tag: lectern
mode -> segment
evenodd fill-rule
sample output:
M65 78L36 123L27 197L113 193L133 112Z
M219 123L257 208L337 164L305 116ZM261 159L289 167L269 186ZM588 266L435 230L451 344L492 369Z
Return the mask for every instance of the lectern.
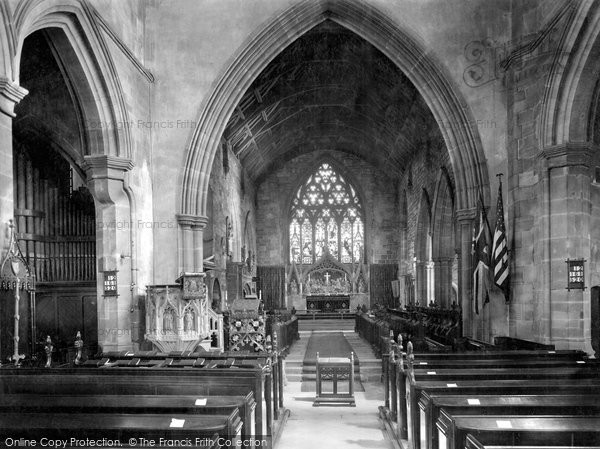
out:
M355 406L354 389L354 355L352 351L349 358L339 357L329 357L321 358L317 351L316 358L316 397L312 406L318 406L322 404L346 404L350 406ZM332 380L333 384L333 393L323 393L323 381ZM338 392L338 382L347 380L349 383L348 392Z

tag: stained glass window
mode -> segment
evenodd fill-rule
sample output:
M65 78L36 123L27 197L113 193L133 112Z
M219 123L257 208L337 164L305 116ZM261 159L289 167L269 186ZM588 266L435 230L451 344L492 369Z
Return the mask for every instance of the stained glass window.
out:
M327 251L335 258L343 263L355 263L361 261L364 251L364 230L362 206L354 188L327 163L322 163L319 167L298 190L292 202L290 228L289 227L290 260L297 263L310 264L315 263Z

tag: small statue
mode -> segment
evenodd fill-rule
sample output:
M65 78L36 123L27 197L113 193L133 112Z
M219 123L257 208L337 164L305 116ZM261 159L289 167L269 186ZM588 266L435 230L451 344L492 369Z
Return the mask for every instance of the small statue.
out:
M48 335L45 343L45 351L47 360L45 366L45 368L50 368L52 363L52 359L53 345L50 336Z
M190 332L194 330L193 321L194 323L194 318L192 312L188 309L185 314L184 316L185 322L185 331L186 331Z
M76 357L74 362L76 366L81 364L81 362L83 345L84 343L81 337L81 335L80 331L77 331L77 333L74 345L77 351Z

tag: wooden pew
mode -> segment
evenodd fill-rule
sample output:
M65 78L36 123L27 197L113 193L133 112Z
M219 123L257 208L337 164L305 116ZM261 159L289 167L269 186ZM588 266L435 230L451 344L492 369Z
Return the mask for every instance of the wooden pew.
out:
M112 440L126 446L132 438L136 442L135 446L149 446L143 443L143 439L154 441L156 447L168 445L160 444L160 440L167 441L178 440L183 443L175 446L186 446L188 441L199 446L204 439L211 438L218 434L218 445L209 444L216 447L235 445L240 439L241 421L236 411L229 415L164 415L96 414L78 414L0 413L0 440L6 444L7 439L18 440L22 438L26 440L35 440L38 445L44 445L43 439L68 441L69 446L88 447L99 446L94 442Z
M546 368L563 367L577 367L584 363L590 365L600 365L600 360L586 358L574 359L568 358L550 359L546 358L529 360L527 359L497 359L467 360L461 359L459 354L456 359L429 360L415 359L414 367L418 369L450 369L463 368L467 366L472 369L507 368L515 367L522 368L533 368L542 367ZM405 368L408 369L408 364L405 362Z
M431 353L421 354L407 357L407 364L397 346L390 345L389 365L385 381L390 383L385 390L390 392L391 402L387 418L398 423L398 439L410 437L414 449L420 449L420 430L419 397L423 391L428 391L425 385L431 379L438 380L436 388L440 388L439 394L463 394L455 389L472 384L481 389L480 394L497 393L493 388L500 387L497 394L519 392L523 394L530 392L539 393L547 393L549 387L559 392L595 392L600 395L600 385L598 381L599 365L597 361L588 359L583 351L557 351L553 349L522 351L503 351L449 354ZM579 386L565 385L564 381L556 383L559 378L566 379L580 378ZM528 390L517 390L524 385L528 385ZM485 380L499 380L484 385ZM478 390L472 387L473 392ZM388 398L386 394L386 407Z
M416 359L413 364L415 368L423 368L427 372L434 371L438 369L471 366L475 369L518 367L534 368L538 366L549 367L554 367L564 366L577 367L581 364L598 365L597 361L589 359L585 352L576 350L557 351L553 350L543 351L506 351L490 353L469 353L437 354L422 353L413 355ZM399 339L398 344L391 344L392 340L388 338L388 364L384 366L383 374L386 417L387 421L398 422L398 432L400 440L408 437L404 399L406 395L406 377L409 367L410 351L405 358L401 350L403 340ZM409 342L406 346L413 347ZM529 357L523 358L523 353Z
M512 395L535 394L546 394L550 391L554 394L600 394L600 379L581 379L572 385L563 379L526 380L520 379L505 379L503 380L461 381L455 382L441 381L421 381L407 385L406 418L408 434L412 440L414 449L421 449L417 430L420 429L420 417L418 403L424 390L431 395L466 395L470 397L476 397L480 395Z
M419 403L420 415L419 441L422 449L438 449L437 434L434 430L442 408L451 416L460 415L553 415L557 414L570 415L591 415L600 414L600 394L594 395L553 395L543 396L521 395L482 395L475 397L451 395L430 395L426 390L421 396Z
M284 378L282 350L274 348L272 352L227 351L223 352L189 351L175 351L167 353L163 353L155 350L151 351L115 351L103 353L100 359L87 361L85 365L90 366L111 366L128 367L133 366L158 368L162 367L179 368L185 367L204 368L256 368L264 366L270 366L271 375L268 381L272 384L271 395L273 402L273 418L277 420L284 406L283 383Z
M97 395L182 395L225 395L229 396L253 394L256 399L256 412L255 435L272 435L272 426L271 399L266 368L250 370L242 369L175 369L165 368L151 369L129 368L56 368L44 369L2 368L0 372L0 390L5 394Z
M483 416L473 415L464 415L452 416L443 409L436 424L440 449L465 449L467 435L471 434L488 441L494 441L495 445L527 445L548 447L553 446L600 446L600 416L540 416L490 415Z
M413 394L409 396L413 399L412 405L405 399L409 394L411 389L411 374L414 381L420 381L432 378L439 380L447 379L449 384L453 384L452 380L460 379L465 381L487 378L496 379L520 377L526 379L533 379L541 377L596 377L595 373L588 371L598 367L597 361L590 361L582 351L522 351L533 356L527 359L519 357L515 359L509 358L520 351L507 351L498 353L482 354L483 358L479 359L471 371L430 369L429 364L442 364L446 361L457 362L462 362L462 366L469 366L472 358L472 353L446 354L419 354L419 359L415 361L412 352L412 346L409 341L406 365L403 355L398 349L397 344L392 355L398 354L399 358L392 357L393 361L389 369L392 374L389 378L390 384L385 392L392 391L391 412L391 419L398 422L398 437L402 440L415 432L411 425L411 409L413 413L412 419L417 421L419 416L414 416L417 410L418 399ZM548 363L557 360L575 363L574 367L587 367L580 372L580 368L570 368L554 370L531 368L522 371L519 367L519 361L529 367L536 367L535 362L541 362L543 367ZM487 369L487 364L494 365L502 365L506 361L513 369L505 370L498 368L494 372ZM426 368L422 370L412 370L417 366ZM491 354L497 354L499 358L493 358ZM388 397L386 393L386 406Z
M539 445L535 446L529 445L499 445L488 435L484 435L476 437L469 433L467 436L465 448L468 449L548 449L548 445ZM600 449L600 446L554 446L553 444L552 449Z
M494 339L494 345L500 348L507 350L553 350L555 349L554 345L549 345L532 341L512 337L504 336L495 336Z
M238 410L243 421L242 430L242 437L247 440L254 435L255 411L256 404L252 392L244 396L207 396L203 397L183 395L160 396L146 395L129 395L125 396L111 395L104 396L98 395L75 396L18 394L12 395L0 395L0 413L85 413L149 414L230 415L234 410Z
M588 358L584 351L578 350L508 350L506 351L492 351L486 352L480 351L453 353L414 353L415 360L434 360L449 359L472 360L499 359L509 359L513 360L524 359L530 360L537 359L555 359L564 357L574 359Z
M416 381L429 379L434 380L461 381L495 379L523 379L536 380L561 378L575 380L575 379L596 378L600 378L600 370L598 364L590 365L585 364L574 367L553 367L551 370L546 367L538 368L524 368L517 366L505 368L463 369L414 369L412 376Z

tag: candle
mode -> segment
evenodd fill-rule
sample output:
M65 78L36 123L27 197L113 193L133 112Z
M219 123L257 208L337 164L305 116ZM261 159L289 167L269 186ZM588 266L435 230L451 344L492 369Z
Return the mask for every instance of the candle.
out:
M262 300L262 290L259 290L259 300Z

